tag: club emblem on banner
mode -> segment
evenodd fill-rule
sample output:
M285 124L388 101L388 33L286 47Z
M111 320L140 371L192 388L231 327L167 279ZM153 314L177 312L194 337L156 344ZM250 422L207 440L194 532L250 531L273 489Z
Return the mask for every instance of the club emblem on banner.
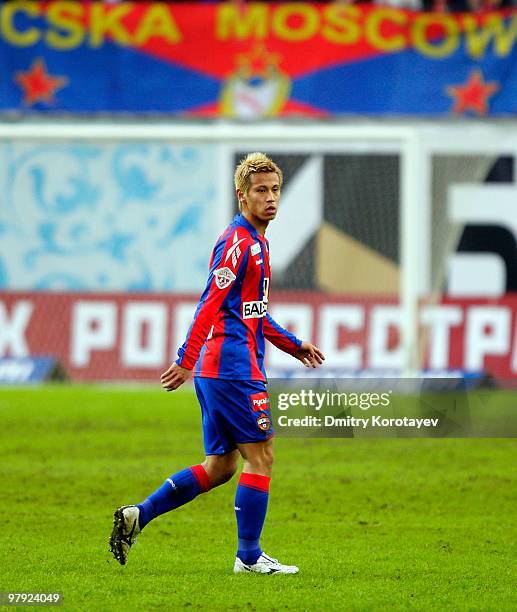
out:
M268 52L263 43L258 43L249 54L237 54L236 59L237 67L235 71L226 81L223 87L220 102L220 108L223 115L248 119L252 118L269 117L279 114L289 97L291 86L291 80L287 75L280 71L278 66L280 59L279 54Z

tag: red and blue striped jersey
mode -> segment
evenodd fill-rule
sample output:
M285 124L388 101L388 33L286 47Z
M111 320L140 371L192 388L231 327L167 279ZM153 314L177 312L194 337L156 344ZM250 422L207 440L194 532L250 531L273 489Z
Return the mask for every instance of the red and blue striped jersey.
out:
M184 343L178 351L177 364L188 369L195 369L195 376L225 379L267 381L263 363L264 359L265 338L287 353L296 354L302 341L275 322L267 312L271 274L268 242L242 215L238 215L219 238L212 253L208 281L198 305Z

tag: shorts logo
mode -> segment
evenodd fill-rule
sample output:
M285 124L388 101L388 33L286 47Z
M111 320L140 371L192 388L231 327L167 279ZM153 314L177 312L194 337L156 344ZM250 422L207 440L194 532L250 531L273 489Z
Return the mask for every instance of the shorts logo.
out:
M269 417L268 417L266 413L261 413L258 419L257 420L257 424L259 428L263 431L267 431L270 429L271 425L271 421Z
M228 267L224 267L218 269L214 271L214 275L216 278L216 284L219 289L224 289L228 287L236 278L235 274Z
M269 409L270 400L267 392L264 391L250 395L250 398L252 406L252 411L257 412Z
M243 302L243 319L256 318L261 318L265 316L267 312L267 301L254 301L250 302Z

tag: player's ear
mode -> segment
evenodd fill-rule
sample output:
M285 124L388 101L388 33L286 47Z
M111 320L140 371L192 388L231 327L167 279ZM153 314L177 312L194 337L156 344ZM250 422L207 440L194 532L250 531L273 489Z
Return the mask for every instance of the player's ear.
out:
M245 202L243 193L240 189L236 189L236 195L238 200L239 208L242 211L243 206Z

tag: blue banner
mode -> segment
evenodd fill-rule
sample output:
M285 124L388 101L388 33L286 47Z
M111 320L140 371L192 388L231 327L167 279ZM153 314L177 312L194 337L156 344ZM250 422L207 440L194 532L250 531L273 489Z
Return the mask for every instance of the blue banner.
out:
M490 116L514 114L517 110L517 12L512 9L474 14L421 13L386 6L297 3L270 4L264 3L169 4L157 2L76 2L58 1L43 2L13 1L0 5L0 112L39 113L164 113L181 116L236 117L244 119L291 115L321 117L349 114L439 116L455 115Z

